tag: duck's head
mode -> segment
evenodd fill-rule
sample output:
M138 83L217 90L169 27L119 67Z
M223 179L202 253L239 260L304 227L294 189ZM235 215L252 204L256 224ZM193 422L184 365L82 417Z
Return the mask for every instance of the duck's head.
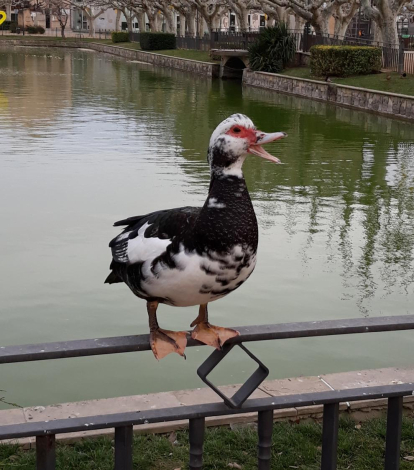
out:
M248 154L253 154L275 163L280 163L280 160L267 152L261 145L281 139L288 135L283 132L267 133L257 130L253 123L247 116L240 114L233 114L218 125L211 136L208 154L208 160L212 173L219 173L233 175L241 177L242 173L241 168Z

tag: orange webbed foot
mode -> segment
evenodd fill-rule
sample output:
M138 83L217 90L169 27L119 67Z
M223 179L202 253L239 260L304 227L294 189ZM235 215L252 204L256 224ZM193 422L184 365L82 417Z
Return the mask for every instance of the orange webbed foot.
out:
M220 350L225 342L229 339L241 335L238 331L213 325L207 322L202 322L197 324L191 334L191 337L205 344L213 347Z
M183 331L176 332L176 331L165 330L158 328L150 332L150 342L151 348L156 359L159 360L171 353L177 353L185 358L184 350L185 350L187 343L187 332Z

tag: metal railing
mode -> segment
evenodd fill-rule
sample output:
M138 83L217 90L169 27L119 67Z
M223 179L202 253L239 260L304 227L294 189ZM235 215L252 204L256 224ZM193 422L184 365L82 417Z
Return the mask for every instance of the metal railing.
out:
M132 470L133 426L170 421L189 420L189 439L190 445L189 470L200 470L202 465L204 434L206 417L258 412L258 470L270 470L274 410L313 405L323 405L322 446L321 470L336 470L339 417L339 403L384 398L388 398L388 413L384 469L389 470L399 470L403 398L414 394L414 383L322 392L255 399L248 399L240 408L230 408L223 403L216 403L102 415L0 426L0 440L36 436L37 470L55 470L55 435L73 432L115 428L115 470ZM240 327L236 327L241 335L230 340L230 347L238 344L255 341L393 331L414 330L414 315L403 316L337 320L328 321ZM149 335L141 335L28 345L0 347L0 364L24 362L149 350ZM187 347L199 346L203 344L190 338ZM218 350L211 355L221 355Z

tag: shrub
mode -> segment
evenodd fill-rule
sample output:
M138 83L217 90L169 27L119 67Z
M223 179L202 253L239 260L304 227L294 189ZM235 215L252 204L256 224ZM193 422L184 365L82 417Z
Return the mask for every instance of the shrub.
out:
M18 28L17 22L11 22L10 25L10 32L12 33L16 33L17 26Z
M37 25L39 26L36 26L37 33L40 34L44 34L45 32L45 28L41 27L43 26Z
M127 32L112 32L112 43L116 43L129 42L129 33Z
M140 35L140 45L142 50L157 50L176 49L176 39L175 35L170 33L148 32L141 32Z
M0 26L0 30L10 30L11 21L4 21Z
M276 73L281 72L286 65L293 59L296 51L295 37L289 33L286 23L279 23L274 27L268 27L261 30L259 37L249 48L249 66L252 70Z
M37 30L37 26L26 26L26 31L30 34L36 34L40 31Z
M366 74L379 73L382 66L382 52L380 48L365 46L314 46L310 48L311 56L310 65L312 74L318 76L343 76Z

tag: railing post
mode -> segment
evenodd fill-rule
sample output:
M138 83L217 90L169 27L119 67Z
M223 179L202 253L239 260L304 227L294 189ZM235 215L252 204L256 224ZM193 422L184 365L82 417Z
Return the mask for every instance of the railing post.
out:
M114 470L133 470L133 425L128 426L116 427L115 430L115 463Z
M273 410L267 410L258 412L258 470L270 470L271 466L271 450L272 442L273 420Z
M39 436L36 437L36 466L37 470L55 470L56 461L55 444L55 435L51 435Z
M400 455L401 433L402 420L403 398L402 396L398 397L393 397L388 399L387 429L386 434L385 470L398 470L400 466Z
M399 47L398 66L398 73L402 74L404 71L404 43L403 38L400 38Z
M194 418L189 420L189 435L190 451L189 470L198 470L202 469L203 452L203 448L205 429L205 418Z
M335 403L331 404L325 404L323 411L323 423L322 446L321 470L336 470L337 466L337 450L338 436L339 414L339 403Z

